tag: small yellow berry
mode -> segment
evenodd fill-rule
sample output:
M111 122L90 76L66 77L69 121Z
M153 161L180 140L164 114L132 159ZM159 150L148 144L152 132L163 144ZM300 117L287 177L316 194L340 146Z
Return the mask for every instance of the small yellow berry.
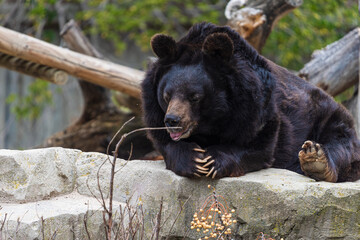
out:
M230 211L233 213L236 211L233 209Z

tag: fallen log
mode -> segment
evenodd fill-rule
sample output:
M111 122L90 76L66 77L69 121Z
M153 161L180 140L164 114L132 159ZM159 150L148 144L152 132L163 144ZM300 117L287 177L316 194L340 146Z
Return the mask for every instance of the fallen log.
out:
M360 38L360 28L355 28L341 39L327 46L323 49L315 51L312 55L312 60L306 64L299 72L299 76L305 79L324 90L331 95L335 96L347 89L359 81L359 60Z
M33 77L42 79L55 84L61 85L65 84L68 80L68 74L61 70L32 62L6 54L0 52L0 66L6 68L10 70L16 71Z
M105 88L101 86L87 82L81 79L78 79L79 84L81 89L84 101L84 105L82 115L78 120L76 124L80 125L95 118L95 117L99 115L104 114L111 112L115 112L120 115L120 113L113 103L111 99L111 94L110 89ZM103 60L103 55L95 49L82 32L78 26L73 20L72 20L65 24L60 34L69 49L89 56L98 58Z
M74 20L70 20L69 22L65 24L60 34L60 35L64 40L69 48L72 50L83 54L101 59L104 59L104 56L93 46L77 24ZM79 83L82 90L86 106L99 105L105 106L107 104L103 104L104 99L97 99L96 95L99 96L103 96L107 95L106 100L112 102L110 90L94 84L86 82L85 80L79 79ZM130 96L121 92L116 92L114 97L119 104L131 110L134 115L140 117L141 113L141 104L140 99L136 97ZM84 118L87 114L83 114Z
M225 17L229 20L227 24L235 30L255 48L260 52L270 34L273 27L279 19L295 8L300 6L303 2L302 0L231 0L227 5L225 11Z
M66 49L48 43L26 35L1 27L0 28L0 52L36 63L59 69L64 71L76 77L101 86L123 92L140 99L140 84L144 76L144 72L131 68L85 55Z
M84 97L84 105L82 113L78 120L61 131L54 134L45 141L41 147L62 147L79 149L83 151L95 151L105 153L110 140L122 125L132 117L132 114L122 112L116 107L111 98L111 93L109 89L79 79L79 83ZM70 49L93 57L104 58L91 44L74 21L70 21L64 27L60 34ZM123 158L127 159L133 142L133 153L132 158L140 158L153 149L150 141L146 138L145 134L131 136L123 143L123 147L119 150L118 155ZM126 132L142 127L142 122L140 117L139 117L126 126ZM110 146L110 154L114 147Z

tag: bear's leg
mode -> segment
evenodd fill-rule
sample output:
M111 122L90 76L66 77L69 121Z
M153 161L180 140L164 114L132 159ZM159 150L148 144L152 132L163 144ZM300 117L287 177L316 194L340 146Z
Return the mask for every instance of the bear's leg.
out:
M302 149L299 153L299 157L301 168L306 175L316 180L322 181L335 182L337 181L337 174L335 169L331 166L329 161L321 145L312 141L305 141L302 147Z
M209 159L204 156L204 150L201 149L200 146L195 143L191 142L177 141L179 142L170 142L166 145L160 147L160 151L165 158L166 168L174 172L178 175L188 177L200 177L203 172L207 172L210 168L209 167L210 164L206 164ZM204 163L199 163L198 161L202 161Z
M256 138L248 145L252 146L247 148L241 146L241 144L232 143L213 145L207 147L203 150L199 150L204 154L205 159L195 159L195 164L207 169L200 169L200 175L213 178L232 177L236 177L241 176L248 172L256 171L262 169L270 167L274 160L274 153L277 142L280 124L278 119L276 116L275 118L268 120Z

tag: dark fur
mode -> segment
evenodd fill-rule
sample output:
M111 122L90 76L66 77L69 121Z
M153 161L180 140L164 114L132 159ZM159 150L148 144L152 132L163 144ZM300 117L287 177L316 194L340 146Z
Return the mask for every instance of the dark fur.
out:
M216 177L239 176L249 172L271 167L287 169L303 174L299 163L298 154L305 140L310 140L321 144L328 160L329 167L337 176L337 181L352 181L360 178L359 144L350 114L323 91L261 56L234 31L227 27L219 27L205 22L192 27L187 35L176 43L171 37L161 35L161 42L154 38L153 43L154 52L159 56L159 60L153 64L147 72L146 77L142 84L142 94L145 124L150 127L164 126L164 121L169 101L175 98L180 99L191 106L187 114L190 119L196 123L196 127L188 138L173 141L165 130L150 131L149 135L155 146L164 156L167 168L182 176L192 177L196 170L194 158L210 155L215 159L214 167L217 171ZM196 146L206 150L205 155L192 150ZM168 91L165 97L163 91Z

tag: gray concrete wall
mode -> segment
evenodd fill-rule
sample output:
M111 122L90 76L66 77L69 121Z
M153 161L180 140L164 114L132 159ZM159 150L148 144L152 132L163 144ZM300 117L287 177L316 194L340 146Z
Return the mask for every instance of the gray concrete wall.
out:
M39 145L50 135L65 128L68 124L77 119L81 112L83 103L81 92L77 82L74 78L71 78L67 84L62 86L51 84L49 86L53 94L53 103L46 106L39 118L33 121L21 119L16 119L16 115L11 112L11 105L6 103L6 100L10 94L15 93L19 96L26 96L28 87L35 79L25 75L2 68L0 68L0 148L15 149L27 149Z

